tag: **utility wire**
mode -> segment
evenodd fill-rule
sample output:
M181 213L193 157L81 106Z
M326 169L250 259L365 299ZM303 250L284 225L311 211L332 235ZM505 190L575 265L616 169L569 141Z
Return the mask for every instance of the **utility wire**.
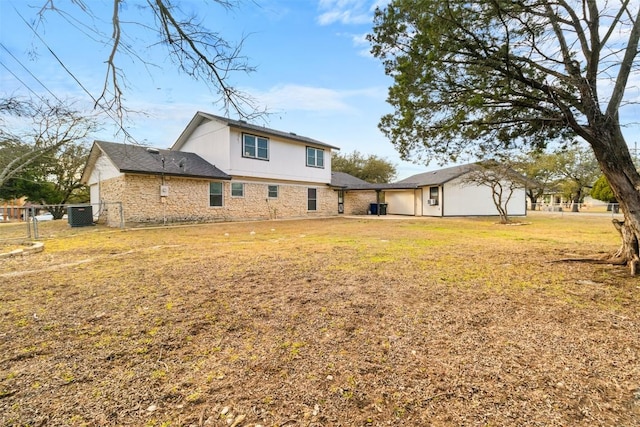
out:
M14 10L24 23L28 27L47 49L62 67L73 79L80 87L94 102L94 106L101 109L108 117L112 119L127 138L136 143L140 144L124 127L121 121L114 117L113 116L110 110L102 106L98 101L85 87L79 80L67 67L40 35L27 21L17 9L13 6Z
M14 56L12 52L7 49L4 44L0 42L0 46L32 77L50 94L60 103L63 102L43 83L15 56ZM17 78L13 72L9 71L13 75ZM18 80L24 84L19 78ZM29 90L33 91L29 87ZM7 68L4 64L2 65Z
M34 95L39 98L42 102L46 102L46 101L41 95L37 93L26 83L22 80L10 69L2 62L0 60L0 65L4 68L16 79Z

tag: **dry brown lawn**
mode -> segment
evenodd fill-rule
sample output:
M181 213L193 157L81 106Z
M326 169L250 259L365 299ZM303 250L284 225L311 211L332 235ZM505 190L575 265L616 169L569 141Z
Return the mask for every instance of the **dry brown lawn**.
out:
M498 226L493 219L339 219L218 224L124 231L94 227L72 229L60 221L40 224L46 247L43 253L0 260L0 424L4 426L345 426L640 426L640 282L618 267L578 262L555 262L564 258L581 258L615 251L619 240L607 216L535 216L522 226ZM11 234L11 226L2 226L0 236Z

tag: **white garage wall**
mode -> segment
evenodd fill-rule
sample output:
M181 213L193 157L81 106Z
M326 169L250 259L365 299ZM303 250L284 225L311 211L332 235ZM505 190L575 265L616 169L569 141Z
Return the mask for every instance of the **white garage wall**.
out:
M387 214L408 215L415 215L414 208L414 190L392 191L387 190L385 193L385 203L388 203L387 210Z
M488 186L466 185L462 185L460 178L444 184L444 202L443 207L444 216L482 216L499 215L492 198L492 191ZM507 206L508 215L526 215L526 195L524 189L517 189L514 192Z

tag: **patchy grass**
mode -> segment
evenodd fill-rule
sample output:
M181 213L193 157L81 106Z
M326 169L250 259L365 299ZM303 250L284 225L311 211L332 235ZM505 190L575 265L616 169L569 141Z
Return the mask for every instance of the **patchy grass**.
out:
M622 268L604 265L553 262L562 258L591 256L615 251L619 240L607 217L533 216L526 226L500 226L492 219L342 219L223 224L121 231L96 227L72 229L56 220L41 225L45 252L0 261L0 425L86 425L195 426L372 425L599 425L636 426L640 417L640 284Z

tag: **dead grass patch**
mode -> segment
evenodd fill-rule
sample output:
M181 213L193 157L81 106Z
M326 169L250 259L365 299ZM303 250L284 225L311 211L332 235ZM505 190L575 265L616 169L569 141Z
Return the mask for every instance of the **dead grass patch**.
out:
M534 218L527 227L497 227L492 219L429 219L401 220L343 219L203 225L191 227L118 231L97 228L71 229L48 223L45 252L0 262L0 425L72 425L210 426L357 425L585 425L636 426L640 417L640 290L637 279L627 277L623 268L601 265L551 262L570 253L581 257L617 249L617 233L605 218Z

